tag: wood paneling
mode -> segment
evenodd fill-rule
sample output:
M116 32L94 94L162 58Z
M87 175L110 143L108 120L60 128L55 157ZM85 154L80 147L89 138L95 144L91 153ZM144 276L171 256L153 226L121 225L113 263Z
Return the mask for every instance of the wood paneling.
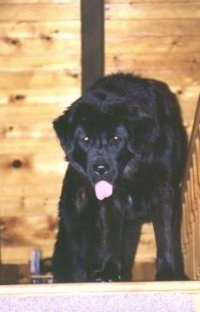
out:
M71 103L80 95L81 49L80 40L80 18L79 1L52 1L44 0L32 1L14 0L4 1L0 0L0 7L1 12L0 21L0 142L1 146L0 155L0 186L1 190L0 207L1 237L1 262L6 263L27 263L30 259L31 248L40 247L43 257L51 256L57 229L57 208L62 180L66 166L63 153L52 127L52 120L56 117Z
M71 3L66 3L65 1L61 2L53 3L54 2L48 3L28 3L25 1L21 1L21 3L15 4L16 3L8 4L6 0L4 3L0 4L0 9L1 13L0 18L0 22L15 21L45 21L53 20L58 21L67 20L68 18L71 20L80 20L79 8L79 4L77 1L75 4Z
M154 53L157 54L167 53L169 55L175 56L176 54L187 53L189 58L191 54L199 52L199 43L200 35L192 37L189 35L182 36L171 34L169 34L166 36L143 35L139 36L140 35L135 34L135 36L125 37L127 36L114 36L107 38L106 51L108 55L114 53L118 55L125 55L127 58L127 55L137 54L140 55L144 53L146 55ZM116 50L119 49L119 52Z
M155 19L163 19L167 20L172 19L179 19L200 18L200 2L194 2L191 7L191 2L184 2L184 6L182 2L171 2L169 5L169 2L159 2L159 6L157 1L154 2L146 3L143 1L138 2L132 1L125 3L121 1L121 3L107 3L105 6L105 15L106 19L132 20L143 19L148 19L146 20Z
M107 34L112 37L120 33L121 36L129 37L133 36L148 36L159 37L172 36L170 35L177 36L190 36L194 38L200 35L200 30L198 26L199 24L199 19L184 19L186 20L180 19L177 23L177 19L149 19L145 20L125 20L121 21L117 20L107 20L105 25L106 27Z
M58 59L60 55L66 57L69 55L69 63L71 57L77 57L77 62L80 62L78 57L80 54L80 21L76 21L66 20L67 21L55 22L23 22L5 22L1 23L0 34L0 39L1 47L0 56L6 56L6 57L10 56L14 58L23 56L31 57L44 55L54 57L52 56L57 56Z
M78 78L78 73L73 73L73 69L69 74L68 71L64 69L60 70L50 70L49 72L37 71L33 70L16 72L2 72L2 75L0 77L0 83L2 90L6 90L11 89L11 83L16 86L14 88L19 89L26 88L33 89L39 90L37 89L52 88L59 88L64 89L67 85L70 89L70 87L79 86L80 78L80 73Z

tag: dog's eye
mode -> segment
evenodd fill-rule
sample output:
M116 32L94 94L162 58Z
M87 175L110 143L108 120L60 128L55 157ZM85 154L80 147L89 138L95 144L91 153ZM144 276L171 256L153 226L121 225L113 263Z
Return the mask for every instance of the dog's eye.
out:
M112 137L113 141L117 142L118 141L120 140L120 137L116 135Z
M121 138L117 135L113 135L110 139L110 143L112 144L116 144L115 145L119 143L121 140Z
M90 140L89 136L85 136L83 139L84 142L88 143Z
M92 140L90 136L86 135L81 138L80 139L80 143L82 147L85 147L89 148L91 146L92 142Z

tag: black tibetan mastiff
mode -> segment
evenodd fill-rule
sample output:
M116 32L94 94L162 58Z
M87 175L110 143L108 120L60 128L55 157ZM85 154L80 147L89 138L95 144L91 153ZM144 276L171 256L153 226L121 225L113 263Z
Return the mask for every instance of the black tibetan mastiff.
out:
M176 99L165 84L156 80L146 79L128 74L119 73L104 77L93 84L84 95L74 102L68 110L54 121L54 127L69 164L64 180L59 207L59 229L53 257L53 272L55 282L128 281L132 279L131 273L142 222L153 221L157 249L156 274L156 280L170 280L181 279L183 275L183 270L180 264L180 244L179 237L176 233L180 225L180 184L185 161L186 149L186 137Z

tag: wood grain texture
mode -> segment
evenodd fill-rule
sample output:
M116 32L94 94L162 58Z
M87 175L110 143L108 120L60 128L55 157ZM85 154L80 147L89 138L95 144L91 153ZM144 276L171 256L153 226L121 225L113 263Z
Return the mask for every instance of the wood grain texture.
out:
M34 2L36 3L28 3L25 1L16 4L14 3L9 4L5 1L2 5L0 2L0 9L1 13L0 18L0 22L15 21L27 21L25 22L34 21L46 21L53 20L60 21L68 19L73 20L80 20L79 3L67 3L63 2L51 3L45 4L47 3Z
M200 216L199 212L200 208L200 146L200 98L197 105L197 109L195 114L194 125L192 130L191 139L189 146L187 166L184 179L182 196L183 200L183 212L182 235L182 240L183 254L185 262L185 266L186 272L189 278L194 280L199 280L200 276L200 266L199 257L200 237L199 226Z
M131 1L126 3L120 2L122 3L106 3L105 8L105 18L109 20L110 19L119 19L120 21L125 20L156 19L167 19L165 20L172 19L181 19L200 18L200 2L193 2L193 5L191 5L191 2L184 2L184 6L182 2L171 2L169 5L169 2L160 2L158 5L158 2L154 2L146 3L142 1L140 2Z

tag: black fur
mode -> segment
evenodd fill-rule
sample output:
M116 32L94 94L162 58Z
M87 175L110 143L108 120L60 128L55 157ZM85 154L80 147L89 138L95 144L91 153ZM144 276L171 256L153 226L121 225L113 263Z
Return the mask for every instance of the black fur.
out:
M100 79L62 115L54 121L54 127L69 162L68 168L64 179L59 208L59 229L53 257L53 270L55 282L74 282L131 280L131 270L139 237L141 224L147 221L153 222L157 247L156 280L168 280L181 279L183 275L183 269L180 261L180 245L179 236L180 214L180 184L184 168L186 152L186 136L182 123L179 108L175 97L164 83L154 80L137 77L127 74L115 74ZM94 189L95 184L101 180L109 182L113 187L112 195L102 200L97 199Z

